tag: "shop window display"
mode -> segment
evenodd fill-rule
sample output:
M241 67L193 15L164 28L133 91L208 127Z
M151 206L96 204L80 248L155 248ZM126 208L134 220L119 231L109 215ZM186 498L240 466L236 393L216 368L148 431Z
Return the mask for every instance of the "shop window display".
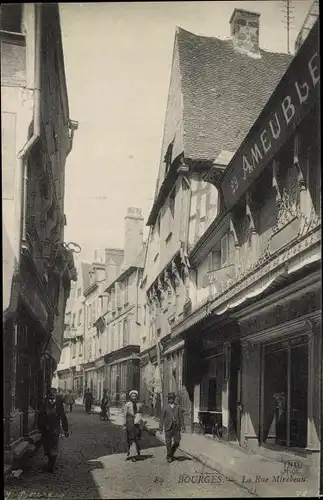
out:
M305 448L307 444L307 403L308 381L308 342L307 335L268 345L264 347L264 401L263 424L263 443L295 448Z

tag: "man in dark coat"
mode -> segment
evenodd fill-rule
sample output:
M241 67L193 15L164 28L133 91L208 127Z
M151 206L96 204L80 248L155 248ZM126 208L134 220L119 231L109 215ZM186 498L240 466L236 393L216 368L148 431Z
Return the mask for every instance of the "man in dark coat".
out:
M159 429L161 433L165 428L165 437L167 453L167 460L169 463L173 461L174 454L179 445L181 438L180 432L183 425L182 418L182 413L180 408L175 402L175 393L168 393L168 403L162 408Z
M93 402L93 397L91 391L90 393L90 389L87 389L84 396L85 411L90 414L91 413L91 409Z
M103 420L110 418L109 412L109 408L110 402L108 394L106 389L104 389L103 392L103 396L101 400L101 411L100 418Z
M49 472L52 472L57 458L61 425L66 437L68 437L68 422L65 414L63 402L59 396L57 396L57 392L55 388L51 388L40 405L38 417L38 427L42 435L42 441L44 450L44 454L48 457L48 468Z

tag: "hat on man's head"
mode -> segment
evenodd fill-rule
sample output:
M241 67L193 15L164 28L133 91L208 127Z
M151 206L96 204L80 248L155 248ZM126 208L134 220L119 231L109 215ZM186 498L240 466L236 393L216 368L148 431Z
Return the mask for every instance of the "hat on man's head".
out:
M133 394L137 396L138 396L138 391L136 390L132 390L130 391L129 392L129 396L133 395Z
M176 396L174 392L169 392L168 395L168 399L175 399Z

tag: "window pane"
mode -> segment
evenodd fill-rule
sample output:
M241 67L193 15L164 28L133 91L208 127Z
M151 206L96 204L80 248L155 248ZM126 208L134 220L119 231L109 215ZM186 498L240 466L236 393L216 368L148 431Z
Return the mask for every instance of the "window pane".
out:
M16 4L11 4L7 5L3 4L0 7L0 29L6 31L17 33L21 33L22 11L22 6L21 2Z
M264 441L269 444L275 444L283 446L287 446L287 370L288 350L282 350L277 352L265 355L265 376L264 399Z

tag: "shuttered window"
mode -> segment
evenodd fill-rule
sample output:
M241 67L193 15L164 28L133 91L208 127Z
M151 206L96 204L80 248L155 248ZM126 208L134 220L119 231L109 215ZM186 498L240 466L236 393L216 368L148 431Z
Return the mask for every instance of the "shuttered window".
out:
M124 304L127 304L129 300L128 292L129 286L129 278L127 278L129 277L125 278L124 283Z
M114 287L111 291L111 303L112 311L115 311L116 309L116 298L115 289Z
M93 308L92 311L93 311L92 316L92 325L94 324L97 318L96 302L94 300L92 307Z
M127 346L129 343L129 330L128 325L129 327L128 319L125 319L123 323L123 346Z
M111 344L110 342L111 351L112 353L115 349L115 325L116 324L112 325L111 334Z

